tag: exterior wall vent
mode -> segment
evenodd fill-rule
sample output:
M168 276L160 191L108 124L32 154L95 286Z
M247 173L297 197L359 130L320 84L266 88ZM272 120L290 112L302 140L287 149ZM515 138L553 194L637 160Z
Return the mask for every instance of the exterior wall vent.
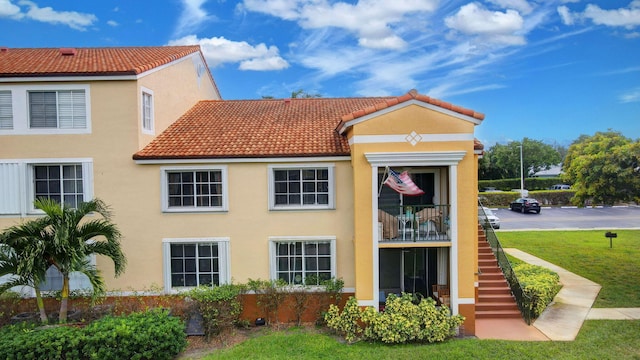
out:
M71 56L76 55L76 49L74 48L60 48L60 54L64 56Z

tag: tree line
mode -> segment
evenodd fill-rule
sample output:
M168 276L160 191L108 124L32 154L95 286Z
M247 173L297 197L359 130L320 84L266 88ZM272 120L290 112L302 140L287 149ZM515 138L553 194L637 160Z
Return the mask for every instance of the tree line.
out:
M522 166L525 178L539 172L560 164L562 168L561 180L565 183L570 184L575 192L573 203L580 206L590 202L613 206L617 202L640 202L640 140L628 138L620 132L609 129L604 132L597 132L593 135L581 135L567 147L556 144L547 144L541 141L525 138L521 141L513 141L506 144L496 144L486 150L479 163L478 176L479 180L489 180L519 178L521 174L521 148L522 150Z

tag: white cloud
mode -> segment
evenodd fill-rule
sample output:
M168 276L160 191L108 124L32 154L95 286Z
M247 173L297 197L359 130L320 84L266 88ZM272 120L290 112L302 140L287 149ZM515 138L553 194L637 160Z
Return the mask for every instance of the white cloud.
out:
M320 29L330 27L347 30L358 38L358 42L360 46L377 49L403 49L407 44L398 33L397 25L413 17L416 17L425 12L434 12L437 7L437 0L397 0L391 1L369 0L360 0L355 4L340 2L331 3L325 0L245 0L242 5L242 9L267 14L284 20L295 21L304 29Z
M175 32L176 37L182 36L186 34L192 33L197 29L205 22L213 18L201 7L208 0L180 0L183 7L183 10L179 17L177 26Z
M290 67L286 60L278 56L270 56L268 57L253 58L249 60L242 61L239 66L240 71L241 70L268 71L269 70L278 70Z
M601 9L598 5L588 4L583 12L572 12L565 6L558 7L558 11L565 25L571 25L575 24L576 20L591 20L594 24L615 27L623 27L627 29L631 29L640 26L640 0L633 0L627 8L621 8L610 10Z
M22 17L23 17L23 15L20 8L12 3L10 0L0 0L0 17L9 17L18 19Z
M119 23L113 20L109 20L108 22L107 20L107 24L110 26L115 27L119 26Z
M225 63L240 63L239 69L244 70L278 70L286 68L289 66L288 62L279 56L279 51L277 47L273 46L268 47L263 43L253 46L246 42L237 42L225 39L224 37L216 37L199 39L194 35L189 35L182 38L170 41L168 45L200 45L209 66L215 67Z
M505 10L507 12L491 11L476 3L471 3L461 7L456 14L445 19L445 24L452 29L467 35L478 36L487 41L494 43L509 45L522 45L526 43L525 38L518 33L524 28L524 20L516 10Z
M630 29L640 25L640 1L635 1L630 4L629 8L623 8L612 10L605 10L596 5L588 4L583 14L584 17L592 20L596 24L600 25L625 27Z
M560 16L563 23L563 24L568 25L573 25L574 23L574 17L568 8L569 7L563 6L559 6L557 9L558 13Z
M525 0L487 0L488 2L506 9L512 9L516 10L525 15L531 13L533 10L532 6Z
M640 102L640 88L635 88L626 93L621 95L619 99L621 103L625 103Z
M60 24L68 26L74 29L84 31L88 27L94 24L98 19L95 15L91 14L81 13L73 11L57 11L50 7L46 7L40 8L35 2L24 0L18 2L19 5L28 7L28 10L24 13L24 17L34 20L55 25Z

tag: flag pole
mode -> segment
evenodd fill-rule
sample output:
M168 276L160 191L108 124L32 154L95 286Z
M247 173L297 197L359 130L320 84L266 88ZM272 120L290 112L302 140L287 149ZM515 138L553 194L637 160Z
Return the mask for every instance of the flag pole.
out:
M389 168L390 167L386 166L383 175L381 183L380 182L379 187L378 198L379 198L381 194L382 188L386 180L385 176L389 175L388 174L388 170Z

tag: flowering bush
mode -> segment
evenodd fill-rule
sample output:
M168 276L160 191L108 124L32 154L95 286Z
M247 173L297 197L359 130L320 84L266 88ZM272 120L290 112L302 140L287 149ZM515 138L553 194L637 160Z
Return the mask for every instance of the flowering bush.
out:
M333 304L330 305L328 311L325 315L325 320L328 327L341 334L344 336L347 342L351 343L358 339L359 336L362 332L362 328L359 323L362 311L358 305L356 298L352 296L347 301L342 311L340 311L339 307Z
M379 312L371 307L362 310L358 307L356 299L352 297L347 302L342 312L335 306L331 306L326 317L327 325L332 329L344 335L347 342L352 342L358 339L361 333L363 339L370 341L379 341L390 344L417 342L430 343L443 341L450 337L455 336L457 328L463 323L464 317L460 315L451 316L450 311L446 306L436 307L434 300L430 298L422 299L416 304L413 302L414 298L409 294L404 294L400 297L391 294L387 299L384 312Z
M523 290L531 299L531 303L526 305L533 311L532 315L535 319L542 313L551 302L562 287L559 281L559 275L551 270L543 267L524 263L520 263L513 266L513 270L517 277Z

